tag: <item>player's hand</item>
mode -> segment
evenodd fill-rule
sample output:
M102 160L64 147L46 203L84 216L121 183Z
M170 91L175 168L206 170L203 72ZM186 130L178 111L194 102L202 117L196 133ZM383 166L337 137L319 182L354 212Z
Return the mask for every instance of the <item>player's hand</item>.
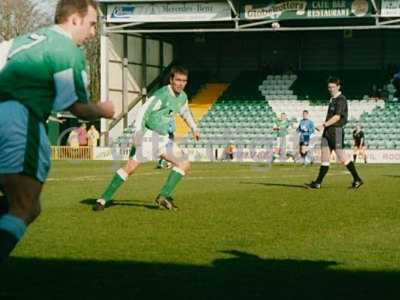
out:
M110 101L104 101L106 102L101 102L97 104L98 108L101 110L102 116L103 117L109 119L110 119L114 116L115 112L113 103Z
M317 128L314 128L318 131L323 131L324 130L324 126L322 124L315 127Z
M199 132L198 130L194 132L193 135L194 139L197 141L201 140L200 139L200 130Z

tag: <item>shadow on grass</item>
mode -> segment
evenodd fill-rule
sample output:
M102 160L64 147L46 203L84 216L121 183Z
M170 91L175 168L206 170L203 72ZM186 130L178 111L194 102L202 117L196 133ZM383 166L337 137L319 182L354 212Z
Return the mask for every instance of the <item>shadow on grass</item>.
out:
M55 259L13 258L0 268L0 299L166 299L337 299L398 299L398 283L400 279L400 272L392 271L354 271L340 270L338 262L324 261L264 259L248 253L232 250L224 252L228 258L214 260L211 266L187 265L168 263L155 263L131 261L59 260Z
M308 189L306 185L287 184L283 183L274 183L256 182L240 182L240 184L257 185L269 186L276 187L294 188L307 189Z
M400 175L384 175L382 176L393 178L400 178Z
M143 207L149 209L159 209L158 206L150 204L149 203L135 200L114 200L109 204L108 208L111 208L115 206L124 206ZM92 206L95 204L97 199L92 198L88 198L81 201L79 202L82 204L89 205L87 206Z

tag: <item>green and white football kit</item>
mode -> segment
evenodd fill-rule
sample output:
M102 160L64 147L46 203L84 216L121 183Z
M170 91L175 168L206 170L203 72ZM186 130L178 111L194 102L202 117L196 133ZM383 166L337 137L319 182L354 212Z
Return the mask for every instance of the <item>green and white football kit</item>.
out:
M188 105L188 100L184 91L176 96L170 85L161 88L154 93L142 107L137 114L135 122L135 131L133 139L133 145L131 149L129 159L140 163L150 160L157 160L162 156L166 156L176 162L187 160L183 152L175 142L168 136L173 136L176 127L175 122L176 115L179 114L186 122L193 132L197 132L197 127ZM103 210L107 203L111 202L113 196L117 190L127 179L129 175L122 167L115 174L111 181L94 207L94 210ZM166 182L160 191L159 195L171 201L170 195L180 181L186 175L184 171L175 166L168 177Z
M86 72L86 61L83 51L78 47L67 33L57 26L53 26L39 30L35 33L18 37L7 44L7 48L2 50L3 60L3 66L0 72L0 174L17 174L22 173L33 177L44 183L50 167L50 147L44 125L51 112L64 110L71 106L75 101L88 102L89 94L87 90L88 82Z

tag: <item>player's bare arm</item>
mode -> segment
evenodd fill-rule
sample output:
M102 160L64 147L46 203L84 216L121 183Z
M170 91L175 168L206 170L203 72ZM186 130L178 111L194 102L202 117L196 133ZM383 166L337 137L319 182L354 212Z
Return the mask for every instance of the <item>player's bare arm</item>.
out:
M320 125L315 128L319 131L322 131L325 127L329 127L333 125L339 121L340 121L341 117L340 115L335 115L327 121Z
M112 118L114 114L114 107L111 101L107 101L96 104L91 103L87 104L76 102L69 108L72 113L77 116L83 119L90 120L95 120L102 117L107 118Z

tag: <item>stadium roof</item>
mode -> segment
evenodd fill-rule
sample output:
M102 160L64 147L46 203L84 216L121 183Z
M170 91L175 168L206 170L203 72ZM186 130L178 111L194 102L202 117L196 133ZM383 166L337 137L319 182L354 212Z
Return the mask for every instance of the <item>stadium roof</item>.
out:
M400 0L397 8L393 8L393 2L386 0L369 0L318 1L302 0L297 1L249 0L185 0L99 0L104 21L104 33L168 33L191 32L246 32L269 31L303 31L326 30L361 30L384 29L400 29ZM336 3L342 3L343 7L338 7ZM314 3L325 3L320 6Z

